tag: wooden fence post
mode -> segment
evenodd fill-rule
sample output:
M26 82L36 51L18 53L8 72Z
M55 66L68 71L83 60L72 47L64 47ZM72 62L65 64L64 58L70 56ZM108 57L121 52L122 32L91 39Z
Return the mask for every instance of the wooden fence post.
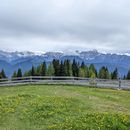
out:
M119 91L121 88L121 79L119 77Z

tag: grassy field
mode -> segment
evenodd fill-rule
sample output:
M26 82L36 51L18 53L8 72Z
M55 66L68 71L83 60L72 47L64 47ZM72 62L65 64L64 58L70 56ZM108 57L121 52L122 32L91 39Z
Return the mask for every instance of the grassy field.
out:
M6 87L1 87L0 90L0 130L130 130L130 91L103 89L73 86L57 85L26 85L28 86Z

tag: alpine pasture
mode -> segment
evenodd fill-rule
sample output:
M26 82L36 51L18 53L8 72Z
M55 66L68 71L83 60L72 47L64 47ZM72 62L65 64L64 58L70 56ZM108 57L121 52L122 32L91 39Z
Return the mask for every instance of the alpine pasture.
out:
M85 87L70 85L22 85L24 86L6 87L0 87L0 130L130 130L130 91L119 90L105 89L97 88Z

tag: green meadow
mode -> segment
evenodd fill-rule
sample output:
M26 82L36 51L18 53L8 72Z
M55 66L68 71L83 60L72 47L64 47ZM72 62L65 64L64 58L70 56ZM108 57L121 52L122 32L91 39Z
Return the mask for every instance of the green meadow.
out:
M68 85L23 85L25 86L5 87L0 87L0 130L130 130L130 91L118 90L107 89L95 88L76 86Z

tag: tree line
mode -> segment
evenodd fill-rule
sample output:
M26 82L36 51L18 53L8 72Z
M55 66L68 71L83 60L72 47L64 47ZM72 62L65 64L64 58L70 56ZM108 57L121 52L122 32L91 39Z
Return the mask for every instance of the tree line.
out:
M48 65L47 65L45 61L43 63L36 67L32 66L32 68L28 71L26 71L23 75L21 69L18 69L17 73L16 71L15 71L12 77L14 78L16 77L20 77L25 76L23 77L30 76L68 76L81 77L92 78L109 79L117 79L118 77L118 72L117 67L113 72L109 72L108 68L104 66L100 68L100 69L98 72L93 64L90 64L88 67L83 61L81 64L74 59L72 63L69 59L62 61L55 59Z
M71 63L71 61L67 59L67 60L62 61L55 59L48 65L47 64L45 61L38 66L36 67L32 66L32 68L24 73L21 72L23 71L19 68L16 72L15 70L11 78L21 77L34 76L70 76L79 77L92 78L109 79L118 79L118 70L116 67L113 72L110 72L106 66L102 66L97 72L97 70L93 64L87 65L84 62L80 63L78 62L74 59ZM0 73L0 78L6 78L7 76L6 77L5 73L3 69L2 70ZM130 79L130 70L129 70L127 75L123 77L125 78L123 79Z

